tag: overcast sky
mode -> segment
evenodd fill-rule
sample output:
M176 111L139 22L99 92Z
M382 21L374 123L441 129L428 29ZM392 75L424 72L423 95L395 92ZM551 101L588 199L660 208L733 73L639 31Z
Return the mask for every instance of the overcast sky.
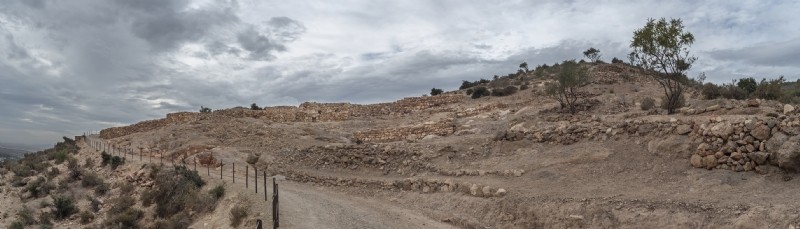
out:
M0 0L0 142L50 144L64 135L78 135L86 131L162 117L168 112L198 110L201 105L216 109L257 103L261 105L297 105L304 101L370 103L388 101L428 93L431 87L455 90L462 80L472 80L515 72L520 62L527 61L531 66L582 57L581 52L590 47L598 48L607 62L613 57L625 58L633 30L643 26L647 18L683 18L686 28L697 37L692 50L699 59L688 75L706 72L710 81L725 82L746 76L769 77L783 75L792 81L800 76L800 23L797 16L798 1L487 1L288 1L90 0Z

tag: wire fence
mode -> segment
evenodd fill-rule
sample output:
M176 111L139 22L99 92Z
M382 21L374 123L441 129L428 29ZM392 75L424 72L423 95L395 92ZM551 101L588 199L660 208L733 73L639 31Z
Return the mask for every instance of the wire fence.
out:
M156 154L151 151L145 153L141 150L138 151L126 148L117 147L107 141L101 139L93 136L98 132L90 131L83 134L84 142L100 153L104 152L112 156L121 157L124 161L137 160L142 163L153 165L155 163L160 166L171 164L173 166L183 166L187 168L191 168L199 174L203 174L203 167L205 167L205 174L208 179L218 179L223 181L231 181L230 185L236 185L238 180L238 185L244 184L245 190L253 190L255 194L259 194L259 173L262 179L261 188L265 202L269 202L268 187L268 178L272 178L272 210L273 228L279 228L279 208L278 185L276 177L269 177L263 168L260 174L257 167L245 164L243 169L237 170L236 162L230 162L229 165L220 159L214 165L199 163L200 169L198 171L198 160L191 160L194 162L188 164L182 158L177 164L174 157L168 157L165 164L164 152L160 151ZM212 174L212 167L219 172L215 171ZM227 182L222 182L227 186Z

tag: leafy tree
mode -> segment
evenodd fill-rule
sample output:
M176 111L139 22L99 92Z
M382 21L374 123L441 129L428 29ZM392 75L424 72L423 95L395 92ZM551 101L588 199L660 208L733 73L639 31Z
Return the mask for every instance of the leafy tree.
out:
M588 81L588 70L584 67L580 66L577 62L571 60L569 61L564 61L561 65L561 70L557 76L557 82L551 83L547 85L546 90L547 94L559 101L561 108L568 108L571 114L575 114L576 110L575 106L579 97L579 93L578 88Z
M210 113L211 111L211 109L207 107L201 106L200 110L198 111L201 113Z
M782 85L784 84L785 80L783 76L780 76L779 78L767 80L768 79L762 79L760 83L758 84L756 89L753 94L757 98L772 100L776 100L780 99L783 95Z
M439 95L443 93L443 90L442 89L432 88L430 94L432 96Z
M662 87L665 93L666 107L668 113L672 114L679 108L685 77L684 72L688 70L697 58L689 55L689 47L694 43L694 37L691 32L684 31L684 27L680 19L672 19L668 22L664 17L659 20L649 19L644 27L635 31L630 46L634 50L629 55L632 64L639 66L647 70L657 72L656 79Z
M251 104L251 110L260 110L263 108L259 107L256 103L252 103L254 104Z
M519 67L519 68L524 70L526 73L529 72L528 63L526 62L524 62L520 64Z
M737 86L747 92L748 95L757 90L758 84L754 78L750 77L746 78L738 79Z
M591 60L591 61L596 63L600 58L602 56L599 54L600 52L601 51L592 47L583 52L584 56Z

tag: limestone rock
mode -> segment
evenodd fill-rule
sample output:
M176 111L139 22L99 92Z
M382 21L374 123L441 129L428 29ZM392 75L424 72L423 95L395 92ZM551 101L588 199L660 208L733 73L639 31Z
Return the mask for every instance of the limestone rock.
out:
M795 136L790 138L785 142L781 146L776 155L776 159L778 166L786 170L795 172L800 171L800 136Z
M484 187L483 187L481 191L482 191L483 196L487 197L491 197L492 193L494 193L492 188L490 186L486 186Z
M783 112L785 116L786 115L793 112L795 109L795 107L789 104L785 104L783 108Z
M769 156L769 154L765 152L759 151L749 154L750 159L758 165L763 165L766 163Z
M693 148L691 142L687 136L672 135L668 137L663 139L655 139L651 141L647 144L648 151L655 154L664 155L676 156L680 158L686 159L690 154ZM703 150L708 150L706 149L711 147L707 145L703 146ZM700 150L700 147L697 148Z
M482 191L477 184L472 184L469 189L469 193L474 196L482 196Z
M715 111L720 109L720 105L713 105L708 107L707 106L706 111L710 112Z
M497 190L494 195L496 197L502 197L506 195L507 193L508 192L504 189L501 188Z
M682 124L684 125L678 125L675 130L675 133L680 135L684 135L690 133L692 130L691 126L686 124Z
M708 169L713 169L717 164L717 160L715 156L713 155L710 155L703 157L702 162L703 166Z
M770 128L766 125L761 124L763 125L758 125L751 131L751 135L755 138L759 140L764 140L770 137Z
M696 154L693 154L691 157L690 162L693 167L698 168L702 167L703 165L703 157L700 156Z
M729 123L719 123L713 126L712 126L710 130L713 135L718 137L722 137L725 138L730 135L733 134L734 130L733 126Z
M758 100L750 99L751 100L747 100L747 103L746 101L748 107L759 107L760 105L759 101Z

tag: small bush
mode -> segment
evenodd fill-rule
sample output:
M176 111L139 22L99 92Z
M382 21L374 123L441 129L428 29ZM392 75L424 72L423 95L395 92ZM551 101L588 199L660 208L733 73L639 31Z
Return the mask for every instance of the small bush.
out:
M612 63L616 64L617 63L624 63L623 61L615 57L614 57L611 62Z
M150 190L146 190L140 195L140 199L142 202L142 206L147 207L148 207L152 204L155 197L155 192Z
M114 170L119 166L124 164L125 162L124 158L122 158L118 156L113 156L111 159L111 169Z
M25 224L17 220L15 220L9 225L9 229L23 229L25 228Z
M138 221L144 216L144 212L140 210L132 208L128 208L121 212L114 214L109 214L107 219L104 223L107 227L111 227L132 228L139 228Z
M442 89L432 88L430 94L432 96L434 96L442 94L444 91Z
M54 213L55 213L55 217L58 219L63 219L67 218L78 211L74 204L74 200L72 198L64 196L58 196L53 198L54 200L54 205L56 209Z
M704 98L708 100L715 99L721 96L721 88L715 84L711 83L705 83L702 88L701 92Z
M67 160L68 156L67 152L62 150L54 153L55 164L60 164Z
M26 191L30 193L32 198L38 198L46 195L50 193L51 190L55 189L55 185L51 182L45 181L47 180L43 177L38 177L37 179L27 184L25 190Z
M465 91L466 95L469 95L473 94L473 90L474 89L470 88Z
M104 182L100 182L95 188L94 193L99 196L102 196L108 193L109 189L108 185Z
M471 96L472 99L476 99L481 97L490 95L490 91L485 87L475 87Z
M225 193L225 189L224 185L220 184L221 185L218 185L214 188L210 190L209 189L209 194L218 200L219 199L223 197Z
M93 198L89 196L87 196L87 199L90 203L90 207L93 212L97 212L100 210L100 206L101 204L99 200L95 198Z
M112 156L104 151L101 154L101 166L106 167L104 166L108 165L111 161Z
M23 206L23 208L16 214L17 218L17 222L20 222L23 226L35 224L36 222L34 218L33 213L30 209L25 206Z
M94 219L94 215L92 212L88 211L82 211L79 216L81 224L87 224L93 221Z
M50 212L40 212L39 219L39 224L42 225L52 225L53 214Z
M99 177L96 173L92 172L91 172L84 174L83 178L81 182L81 185L86 188L93 187L97 186L103 183L103 179Z
M655 100L652 98L646 97L648 98L644 98L641 102L640 107L642 110L649 110L654 107L655 107Z
M120 192L122 195L126 195L131 193L133 192L135 187L134 186L133 184L126 182L121 182L120 186L119 184Z
M232 208L231 207L230 213L231 221L230 226L234 227L238 227L241 223L243 219L247 217L248 213L249 206L243 205L237 205Z
M251 104L251 110L260 110L263 108L259 107L256 103L252 103L254 104Z
M493 89L491 95L494 96L506 96L514 94L517 92L517 88L513 86L508 86L506 87L501 89L499 88Z
M132 206L135 205L136 202L134 198L128 195L120 195L119 197L109 200L109 204L111 207L108 212L108 214L118 214L123 212L127 210Z
M685 106L685 96L682 94L675 94L673 95L678 97L677 98L675 101L675 107L673 108L677 109ZM661 103L661 107L664 109L666 109L670 106L669 105L668 99L665 95L662 99Z
M60 173L60 171L55 167L50 167L52 168L48 171L47 176L49 178L53 178L59 175Z
M201 113L211 113L212 110L211 109L207 107L201 106L200 110L198 111Z
M94 166L94 160L91 158L86 158L84 165L85 168L93 168Z
M520 90L525 90L529 89L529 85L528 84L524 84L520 86Z

